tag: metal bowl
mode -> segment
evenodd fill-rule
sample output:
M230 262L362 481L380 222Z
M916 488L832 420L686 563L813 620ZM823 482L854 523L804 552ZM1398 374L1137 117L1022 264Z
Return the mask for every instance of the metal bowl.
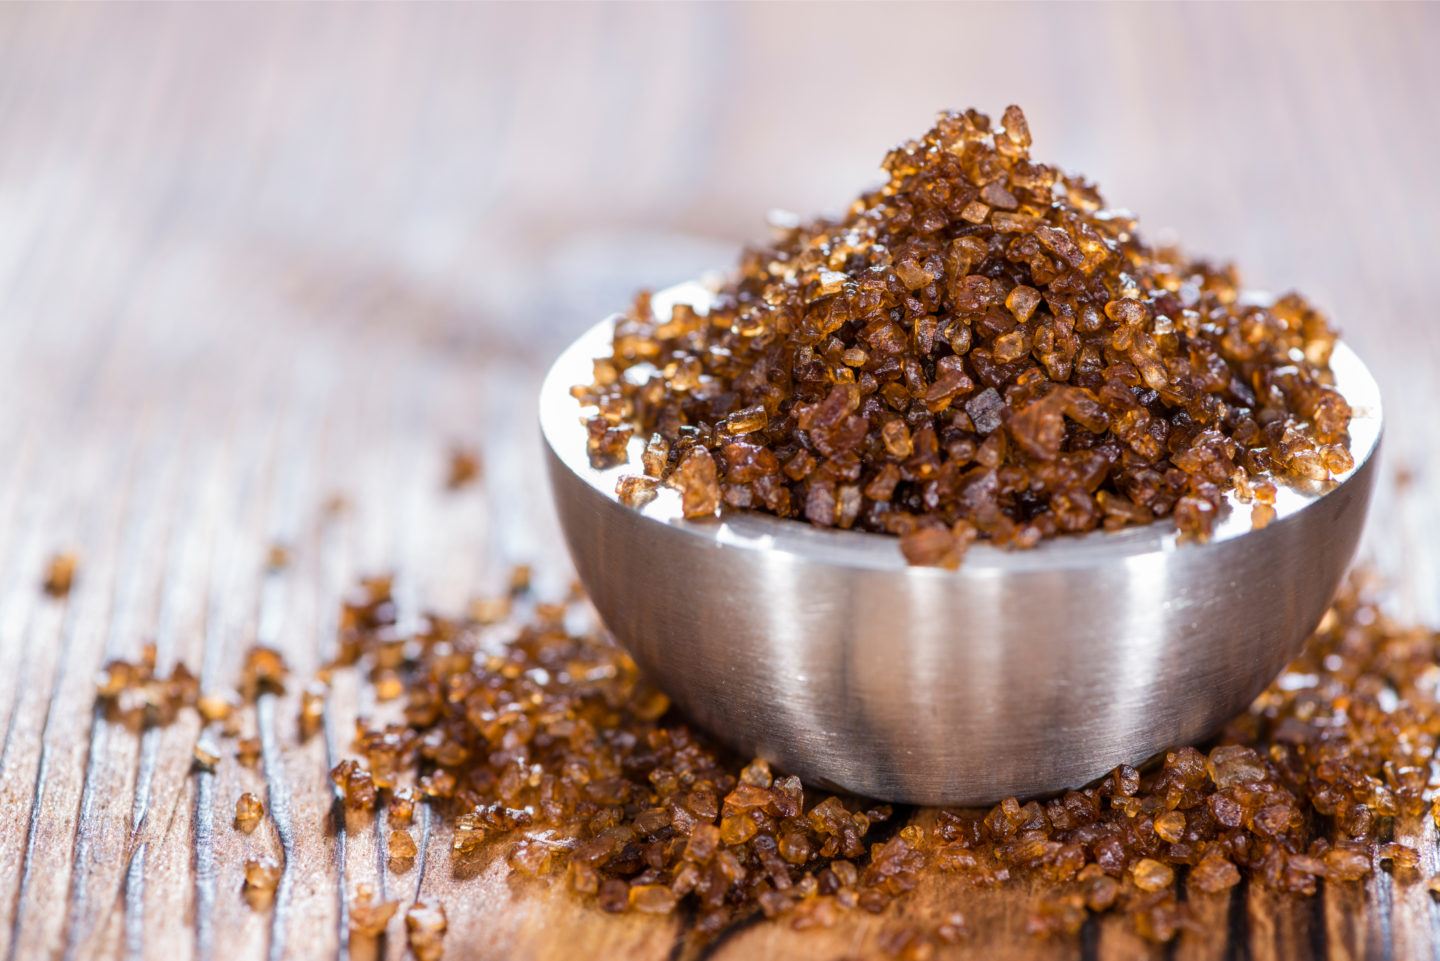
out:
M592 359L607 354L612 324L604 321L582 336L557 359L541 388L540 415L556 507L577 571L607 627L680 708L723 742L822 786L895 802L978 805L1008 796L1039 795L1087 783L1123 763L1138 764L1170 746L1205 738L1246 707L1298 651L1326 609L1357 546L1373 485L1382 421L1380 393L1368 370L1348 347L1337 344L1331 364L1337 387L1356 411L1350 431L1355 468L1332 481L1283 484L1269 526L1253 531L1248 507L1231 500L1208 543L1178 543L1174 523L1056 538L1027 551L974 544L957 571L908 566L893 536L825 529L760 513L726 509L718 520L685 520L675 491L665 490L639 510L619 503L614 489L620 475L639 473L640 437L631 441L631 464L597 471L588 462L581 408L569 388L592 380ZM657 311L679 300L706 307L711 294L700 285L683 285L654 297Z

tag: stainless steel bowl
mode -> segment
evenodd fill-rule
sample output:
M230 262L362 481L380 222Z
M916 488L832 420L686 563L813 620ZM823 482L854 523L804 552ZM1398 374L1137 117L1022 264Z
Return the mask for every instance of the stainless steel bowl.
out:
M1331 361L1338 387L1356 411L1351 430L1354 469L1333 481L1282 486L1270 526L1252 531L1249 507L1232 501L1208 544L1178 544L1173 523L1054 539L1026 552L975 544L957 571L907 566L891 536L824 529L759 513L728 510L717 520L683 520L677 493L666 489L640 510L620 504L614 490L619 476L639 472L640 437L632 440L631 465L597 471L588 463L581 409L569 390L592 379L592 359L608 352L609 322L593 327L559 357L544 382L539 407L555 502L576 568L607 627L680 707L722 741L816 784L892 801L926 804L975 804L1080 786L1123 763L1137 764L1172 745L1203 739L1246 706L1296 653L1321 617L1357 547L1373 483L1383 415L1377 385L1356 354L1339 344ZM708 305L706 288L687 284L656 296L657 310L676 300Z

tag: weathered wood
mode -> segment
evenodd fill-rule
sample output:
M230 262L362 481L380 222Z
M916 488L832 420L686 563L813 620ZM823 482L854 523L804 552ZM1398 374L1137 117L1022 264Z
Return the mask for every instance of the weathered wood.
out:
M935 872L881 917L854 911L829 931L751 920L702 945L686 933L693 918L608 917L548 883L508 876L498 847L457 867L443 818L421 806L412 829L423 854L405 871L388 865L386 812L360 816L339 807L326 771L347 752L356 719L394 711L351 671L337 674L321 734L304 740L297 727L299 683L240 712L239 728L264 746L254 768L227 752L212 773L192 764L203 724L191 711L160 727L94 708L94 675L108 657L134 658L153 641L162 667L183 661L211 688L233 687L252 642L278 645L301 681L334 653L339 598L360 574L395 571L402 620L501 588L510 563L533 562L540 596L562 595L571 576L546 501L531 401L543 363L569 336L643 285L660 285L721 262L777 201L803 210L844 201L892 141L915 132L938 106L1025 104L1045 157L1062 158L1201 247L1239 256L1261 283L1313 290L1372 364L1387 392L1387 471L1365 551L1392 584L1397 614L1440 623L1440 510L1432 496L1440 471L1430 419L1440 408L1439 276L1431 265L1440 194L1426 187L1440 141L1438 7L702 7L634 8L26 7L0 6L0 451L0 957L164 959L407 956L402 915L377 945L350 939L347 901L362 883L407 906L423 894L447 905L449 958L632 958L873 957L887 928L961 911L971 934L942 958L1427 958L1440 953L1440 911L1420 880L1440 871L1434 824L1397 818L1393 833L1423 851L1419 876L1385 873L1299 901L1247 885L1226 896L1184 891L1199 925L1165 948L1142 942L1123 918L1093 919L1077 937L1027 936L1032 889L970 890ZM284 879L271 910L254 911L240 895L246 858L283 858ZM444 491L445 449L459 441L484 451L483 483ZM39 592L47 558L65 549L82 557L76 589L62 601ZM245 790L264 798L268 816L252 835L234 830L234 801ZM266 571L272 544L288 548L290 564Z

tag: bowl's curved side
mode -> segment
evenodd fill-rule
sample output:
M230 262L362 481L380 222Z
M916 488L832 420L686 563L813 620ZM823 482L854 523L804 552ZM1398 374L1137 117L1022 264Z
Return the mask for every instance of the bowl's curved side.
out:
M796 554L696 539L613 502L579 478L551 450L550 467L560 519L579 573L607 626L687 714L739 750L765 757L810 781L888 800L932 804L968 804L1055 791L1087 782L1121 763L1137 763L1167 747L1204 737L1244 707L1291 659L1321 616L1359 542L1374 471L1373 457L1321 501L1258 532L1218 544L1134 557L1128 564L972 576L910 577L904 572L826 565Z

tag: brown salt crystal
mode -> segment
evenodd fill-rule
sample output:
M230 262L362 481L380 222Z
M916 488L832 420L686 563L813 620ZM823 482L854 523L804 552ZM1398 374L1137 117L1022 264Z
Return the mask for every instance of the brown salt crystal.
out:
M943 527L925 527L914 529L900 538L900 549L908 562L915 565L934 566L953 569L958 567L963 556L964 546L955 534Z
M96 679L96 696L103 699L113 699L136 683L140 679L131 665L122 661L110 661L99 673Z
M964 407L976 431L981 434L991 433L999 427L1002 421L1002 413L1005 406L998 393L993 387L988 387L965 402Z
M956 944L970 935L964 916L959 912L951 911L936 927L934 933L936 938L944 944Z
M1153 859L1145 858L1136 863L1132 871L1132 876L1137 886L1146 891L1157 891L1170 887L1174 880L1174 872L1169 866Z
M393 791L387 810L388 816L392 823L408 823L413 819L414 801L414 790L408 787L400 787Z
M78 566L78 557L74 553L64 552L53 555L47 564L43 582L43 588L46 594L56 598L66 597L72 588Z
M683 515L688 518L712 516L719 510L720 494L715 463L708 450L702 447L694 447L685 455L668 482L681 492Z
M1085 904L1090 910L1098 912L1106 911L1114 905L1120 891L1120 884L1114 878L1101 874L1086 881L1084 889Z
M642 456L642 464L645 475L652 478L658 479L663 476L669 459L670 445L660 433L653 433L645 446Z
M236 802L234 823L236 828L244 833L251 833L259 823L264 814L264 808L262 803L253 793L245 792L238 797Z
M961 213L962 219L974 224L980 224L984 223L990 212L990 208L985 204L978 201L974 201L964 207Z
M638 913L664 915L673 912L677 903L676 897L669 887L659 884L632 885L628 893L628 907Z
M1390 842L1379 846L1377 853L1380 858L1390 862L1397 871L1405 872L1412 871L1419 867L1421 862L1419 852L1406 844L1395 842Z
M247 698L252 699L262 692L283 693L285 679L288 672L283 656L275 649L262 645L256 645L247 652L243 669L241 688Z
M1154 821L1154 827L1156 834L1166 841L1173 843L1180 841L1186 826L1186 818L1183 812L1177 810L1167 812L1156 817Z
M580 893L593 894L597 892L600 884L599 874L593 866L585 862L571 860L569 868L570 884L572 889Z
M328 688L317 680L308 683L302 691L299 713L299 727L302 740L313 736L320 730L323 721L324 703Z
M740 783L754 787L768 789L774 781L770 766L764 759L754 759L741 770L739 778Z
M659 481L651 477L631 475L624 475L617 481L616 492L622 503L632 507L640 507L654 499Z
M1030 133L1022 112L1012 106L998 126L976 111L942 114L930 132L885 157L886 184L862 195L842 218L790 226L768 247L749 249L704 316L685 304L659 315L647 294L614 326L611 355L596 360L594 381L574 393L597 412L586 421L590 455L624 461L630 433L645 435L644 475L681 489L687 516L707 516L724 504L832 526L897 534L967 523L983 537L1022 547L1064 533L1118 528L1171 516L1187 541L1210 537L1228 490L1268 505L1274 473L1322 479L1354 467L1345 436L1352 411L1327 381L1335 334L1316 310L1292 294L1263 309L1247 301L1234 271L1143 243L1133 219L1107 207L1094 185L1030 159ZM976 463L1004 478L980 497L968 472ZM951 563L947 550L910 550L911 563ZM627 479L620 494L631 503L648 497L648 487ZM726 447L743 435L749 452L738 467ZM723 485L701 452L725 457ZM1063 456L1089 461L1083 471L1052 463ZM1274 516L1264 507L1251 508L1257 528ZM781 468L758 470L760 451Z
M381 935L399 907L399 901L374 902L375 892L371 884L361 883L358 887L349 907L350 928L352 933L362 937L375 938Z
M1225 745L1214 748L1207 759L1207 773L1214 784L1222 789L1265 780L1269 771L1260 756L1252 748L1242 745Z
M443 903L437 899L421 896L406 913L406 925L409 947L419 961L439 961L443 954L443 940L448 925Z
M611 879L603 882L598 889L597 902L601 910L610 913L623 913L629 905L629 887L624 881L617 879Z
M1284 681L1269 688L1206 754L1181 746L1144 772L1123 765L1099 782L1042 802L1006 801L987 812L929 811L880 844L868 832L894 814L884 806L817 793L806 796L799 781L758 760L743 764L713 751L644 684L633 661L602 635L571 636L555 611L516 625L516 635L480 657L452 649L470 622L431 618L412 642L416 659L406 677L410 701L430 705L420 723L357 731L362 750L383 743L415 745L386 762L393 784L419 777L426 794L439 784L461 814L437 805L435 817L450 817L457 858L481 851L486 842L510 836L505 863L514 873L564 874L567 885L607 912L695 910L699 935L714 934L743 911L788 917L795 928L824 926L833 913L859 909L883 913L930 869L951 872L968 883L995 886L1021 878L1057 895L1036 906L1030 919L1036 932L1072 931L1092 911L1124 912L1146 938L1164 941L1194 924L1173 893L1176 866L1186 865L1189 891L1222 892L1241 880L1306 897L1316 891L1316 877L1337 882L1365 877L1382 861L1399 874L1418 858L1409 846L1376 840L1383 819L1431 810L1427 773L1440 726L1435 689L1440 633L1398 628L1349 590L1335 603ZM357 632L358 651L370 657L391 642L388 626L377 624ZM389 815L397 817L403 789L395 789ZM338 781L364 770L350 761ZM503 744L526 745L521 760ZM565 842L551 845L549 831L562 832Z
M239 762L247 767L254 768L258 766L262 755L262 743L258 737L241 738L236 745L236 755Z
M1324 863L1327 877L1334 880L1344 882L1360 880L1372 873L1373 867L1370 857L1362 851L1342 848L1337 848L1326 852L1322 859Z
M284 545L276 543L267 547L265 567L270 573L277 573L284 570L289 566L291 559L290 549Z
M210 739L202 737L194 746L193 753L196 763L206 769L213 769L220 761L219 748Z
M499 623L505 620L510 614L512 602L509 596L473 600L469 606L469 616L476 624L487 625Z
M452 850L455 855L463 856L473 853L484 839L487 833L485 824L480 815L473 813L461 815L455 818L452 842Z
M467 486L477 479L481 472L481 461L478 452L471 448L458 446L452 448L449 453L445 486L450 490L457 490Z
M740 845L749 841L758 833L758 826L751 816L742 812L731 812L722 817L719 829L721 841L729 845Z
M1327 446L1321 451L1326 469L1333 474L1345 473L1354 467L1353 457L1347 448L1342 445L1336 444Z
M553 863L553 857L551 847L542 841L532 839L520 842L509 854L507 862L516 872L533 877L544 877L550 873Z
M252 910L264 910L272 903L275 890L282 876L282 869L280 864L272 858L264 857L246 860L244 875L244 896Z
M735 412L726 417L722 422L722 426L726 433L737 435L748 434L763 429L766 425L768 418L764 405L755 405Z
M882 430L882 438L887 449L894 457L907 457L913 452L913 441L909 430L904 420L888 420Z
M1041 302L1042 298L1035 288L1024 285L1018 285L1006 296L1006 306L1014 316L1016 321L1023 324L1029 319Z
M353 760L343 760L330 773L330 778L341 791L347 807L353 810L371 810L375 805L377 795L372 775Z
M233 693L220 691L202 693L197 703L197 707L203 719L208 722L217 722L224 721L230 718L237 704L237 699Z
M404 683L397 670L386 668L377 668L372 676L372 683L374 692L378 701L384 702L394 700L402 695L404 691Z
M388 858L392 870L401 871L407 870L418 852L417 846L409 831L402 829L394 829L389 832L387 847Z

